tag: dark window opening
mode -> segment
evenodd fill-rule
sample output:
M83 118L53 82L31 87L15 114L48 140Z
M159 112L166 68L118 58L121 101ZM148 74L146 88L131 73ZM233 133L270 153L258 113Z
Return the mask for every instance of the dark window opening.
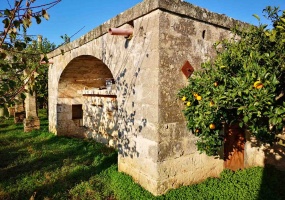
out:
M73 105L72 106L72 119L82 119L83 117L83 115L82 104L75 104Z
M205 36L206 30L203 30L202 34L202 38L205 39Z

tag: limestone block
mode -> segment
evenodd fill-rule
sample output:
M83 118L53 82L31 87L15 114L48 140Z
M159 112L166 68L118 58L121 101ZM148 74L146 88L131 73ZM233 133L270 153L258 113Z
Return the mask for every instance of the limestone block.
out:
M163 162L159 163L158 169L160 176L160 180L166 180L170 178L177 178L178 184L183 184L183 182L188 181L187 185L188 184L198 182L203 180L209 177L214 177L218 176L223 169L223 159L215 159L217 158L207 156L203 154L196 153L191 155L180 157L175 159L167 160ZM188 174L192 174L189 178Z
M25 120L25 114L26 116L25 112L15 112L14 115L14 123L23 123L24 118Z
M34 126L39 127L40 127L40 121L41 120L38 119L34 120L33 124L34 122Z
M180 140L184 138L193 138L193 136L190 131L187 130L185 121L181 122L166 123L159 126L160 138L163 141L167 141Z
M69 122L62 120L58 120L57 123L57 129L62 131L59 132L66 131L69 125Z
M245 167L261 166L272 165L281 170L284 170L285 164L285 162L283 158L285 157L285 147L281 145L277 144L275 144L271 146L268 144L264 144L259 142L258 143L256 139L252 140L254 138L251 138L251 140L246 142L245 147Z
M71 114L67 112L66 113L60 112L62 113L58 113L57 118L58 120L62 121L66 120L70 120L71 118L70 114L71 116Z
M79 127L82 126L82 120L78 119L74 119L73 121L75 126Z
M26 118L26 120L25 118L23 122L24 126L24 132L31 132L33 130L39 130L40 128L40 122L39 118Z
M9 116L9 117L13 117L15 112L15 107L10 107L8 108Z
M157 149L157 142L144 138L141 136L136 136L138 137L134 137L133 139L136 146L136 150L139 154L139 157L144 158L144 157L150 159L154 160L155 162L157 159L157 154L158 156ZM150 155L151 152L151 157Z
M134 158L122 156L120 153L118 157L119 162L118 163L118 170L129 174L134 175L134 179L137 180L139 179L138 174L144 174L146 178L147 179L158 180L159 178L159 174L157 168L158 167L156 162L151 161L153 160L137 157L132 157Z
M153 134L157 132L158 128L159 125L155 123L152 123L146 119L147 120L139 120L138 125L136 129L136 133L142 137L146 139L151 140L157 142L159 142L159 135L157 134Z
M130 162L126 161L126 162L120 160L120 158L119 156L118 168L120 172L123 172L131 176L132 176L133 180L142 186L142 187L156 195L160 195L157 192L158 182L150 176L148 176L152 173L143 173L134 166L132 166L131 167ZM151 165L150 167L152 167Z
M109 144L110 147L117 148L118 142L116 139L110 139L108 144Z

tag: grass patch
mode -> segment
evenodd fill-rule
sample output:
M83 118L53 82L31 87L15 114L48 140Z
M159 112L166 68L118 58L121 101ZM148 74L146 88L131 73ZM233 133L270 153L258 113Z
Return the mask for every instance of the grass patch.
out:
M0 199L28 199L33 196L36 199L87 199L121 199L125 200L130 199L218 199L285 199L285 191L283 188L285 184L285 172L279 171L274 168L269 166L265 168L258 167L236 172L226 170L222 173L220 178L210 178L200 184L184 187L174 190L170 190L167 194L157 197L155 197L135 183L132 180L129 176L118 172L117 167L117 152L98 143L92 140L86 140L62 137L57 137L48 132L48 122L44 111L40 112L41 122L41 130L28 133L23 133L23 126L20 124L14 124L13 119L3 120L0 121Z
M14 124L13 119L4 120L1 124L0 129L0 199L28 199L33 195L38 199L71 199L76 196L73 192L79 187L78 185L85 181L89 181L91 178L96 176L117 162L117 152L91 140L82 140L73 138L57 137L47 131L48 130L46 117L41 117L41 130L28 133L23 133L23 124ZM113 195L109 193L105 195Z

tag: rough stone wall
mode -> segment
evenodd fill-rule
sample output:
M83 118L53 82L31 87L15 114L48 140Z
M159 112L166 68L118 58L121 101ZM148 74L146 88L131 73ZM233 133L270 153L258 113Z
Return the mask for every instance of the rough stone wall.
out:
M218 176L223 169L223 160L197 153L195 144L196 138L186 128L186 123L181 110L185 107L177 97L178 91L187 84L187 79L180 70L187 59L196 70L200 70L200 64L216 56L212 44L231 35L229 29L237 23L243 24L228 17L210 12L179 0L144 0L143 2L110 20L77 40L62 47L49 54L49 58L53 61L49 68L49 125L50 131L59 134L73 134L79 136L92 137L104 143L118 147L118 170L132 176L135 181L155 195L163 194L169 189L202 181L211 176ZM74 82L75 79L109 78L110 74L105 74L104 66L108 68L116 83L117 105L112 114L112 120L108 115L108 105L113 102L111 98L84 97L81 92L86 87L91 90L94 85L85 85ZM128 40L121 36L114 36L107 34L109 27L129 28L131 23L134 27L134 33L132 39ZM246 146L246 166L256 166L264 160L264 152L260 154L261 158L258 162L252 155L257 155L258 149ZM72 120L72 104L83 104L83 122ZM96 105L98 100L103 107ZM77 124L81 123L86 127L81 127ZM118 143L114 140L118 137Z
M88 138L92 138L101 143L109 145L109 146L117 148L118 140L118 107L116 98L110 97L103 97L87 96L84 98L83 109L83 126L86 127L84 132L84 136ZM112 94L116 94L116 90L115 88L108 93L106 89L104 90L95 89L91 90L85 90L84 93L88 95L98 94L105 95Z
M217 159L198 153L195 144L196 139L194 135L187 130L185 119L181 111L184 107L180 100L177 100L177 94L179 90L187 84L187 79L182 72L181 69L187 59L195 70L199 70L202 62L209 60L216 55L213 46L214 43L230 35L230 32L226 29L185 17L166 12L160 14L160 47L159 92L159 133L158 160L158 166L161 184L158 193L164 193L167 189L189 184L199 182L208 177L218 176L223 169L223 159Z
M56 113L55 115L57 116L56 127L57 132L56 133L57 135L61 135L77 137L82 138L84 137L85 128L80 126L78 126L77 121L72 119L72 105L77 104L82 104L83 102L83 98L72 98L74 99L68 98L59 98L56 107Z
M159 39L159 17L160 11L157 10L134 21L134 36L132 40L133 44L132 53L134 56L134 60L128 60L134 69L125 69L126 72L131 70L131 76L124 75L123 78L129 81L119 81L119 89L122 93L121 100L118 100L119 104L119 154L118 164L119 170L130 175L141 185L148 190L153 192L157 190L158 184L157 180L159 176L157 169L157 161L158 129L158 114L159 110L158 103L158 77L159 55L158 47Z
M160 11L156 10L149 14L134 20L134 35L131 40L127 40L122 36L113 36L108 34L104 34L90 41L87 37L80 48L70 48L77 47L84 39L78 40L51 53L48 57L55 63L50 65L49 70L49 127L50 131L58 134L66 130L80 136L84 131L72 124L71 111L71 104L85 104L82 97L75 95L76 91L80 89L78 84L71 87L66 81L63 86L60 81L64 81L64 70L69 68L76 59L86 55L92 56L102 61L110 70L115 80L116 84L118 108L117 114L118 120L117 125L118 129L119 143L118 147L119 153L119 170L132 175L135 180L149 190L155 192L158 184L157 180L159 176L157 171L157 167L158 123L158 76L159 56L158 47L159 15ZM57 104L65 105L62 108L62 114L58 113ZM81 67L73 67L75 76ZM64 55L55 53L60 50L64 50ZM126 24L121 27L126 28L130 26ZM67 87L70 89L61 90ZM65 125L60 128L60 124Z
M80 137L92 137L101 142L103 141L108 144L109 137L107 136L112 134L110 129L108 135L105 130L104 132L102 127L105 127L105 124L110 124L113 118L98 118L96 113L93 111L94 116L91 120L96 120L99 125L100 130L91 123L87 123L86 120L91 118L85 117L91 114L90 111L95 109L98 106L93 104L94 95L99 94L107 90L99 90L100 86L105 86L106 82L105 78L114 78L106 65L101 61L90 55L82 55L77 57L70 62L68 64L60 75L60 79L58 85L57 114L57 135L64 135ZM101 114L107 113L106 106L108 105L102 104ZM101 99L107 99L106 98L99 98Z
M284 140L280 142L282 144L276 143L272 145L262 143L259 141L253 136L248 132L246 132L245 156L245 167L247 168L251 167L256 166L266 167L268 165L272 165L276 167L277 169L285 171L285 142L284 144L285 138L285 130L283 127L283 133L279 135Z

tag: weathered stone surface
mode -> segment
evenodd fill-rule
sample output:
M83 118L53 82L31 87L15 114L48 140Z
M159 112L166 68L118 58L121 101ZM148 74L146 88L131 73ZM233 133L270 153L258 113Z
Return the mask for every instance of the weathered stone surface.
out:
M94 40L107 33L110 27L119 27L129 22L136 20L142 16L146 15L156 10L163 10L166 12L171 12L177 14L181 16L186 17L205 23L222 28L229 29L237 24L241 25L246 26L244 23L221 14L214 13L207 10L179 0L145 0L134 7L120 14L101 25L80 38L71 43L67 44L56 50L50 53L49 52L49 57L54 57L62 54L61 50L68 52L73 49L83 45Z
M40 128L40 122L39 118L35 117L36 118L28 117L30 118L26 118L23 120L24 128L24 132L31 132L33 130L39 130Z
M14 115L14 123L23 123L23 122L25 118L25 112L23 111L21 112L15 112Z
M212 44L222 39L231 37L230 28L237 24L246 25L238 21L219 14L213 13L179 0L146 0L119 15L93 30L81 38L59 48L47 55L53 62L49 68L49 130L58 135L68 135L93 138L98 141L117 148L119 152L118 166L120 171L131 175L135 181L154 194L159 195L172 188L199 182L211 176L218 176L223 169L224 160L198 153L195 144L197 139L191 132L186 129L186 123L182 111L184 105L177 98L178 91L187 84L187 79L180 69L188 60L195 70L200 70L201 63L213 59L216 54ZM130 28L133 24L133 38L129 40L121 36L113 36L107 33L110 27ZM115 84L111 93L117 97L99 96L91 96L101 94L98 88L104 85L106 78L114 78ZM260 160L252 159L252 154L257 155L257 150L250 148L246 161L248 166L255 166L264 162L264 152L259 156ZM82 119L73 119L73 105L82 105ZM84 95L84 91L89 91L88 96ZM276 160L281 156L277 155Z
M15 104L15 113L18 112L16 113L23 112L25 111L25 108L24 103L19 102Z
M13 117L15 112L15 107L9 107L8 109L9 117Z
M245 145L245 167L261 166L264 167L268 165L272 165L276 167L277 169L285 171L285 146L280 144L276 143L272 145L266 144L264 144L258 141L255 137L251 136L248 133L247 141Z

